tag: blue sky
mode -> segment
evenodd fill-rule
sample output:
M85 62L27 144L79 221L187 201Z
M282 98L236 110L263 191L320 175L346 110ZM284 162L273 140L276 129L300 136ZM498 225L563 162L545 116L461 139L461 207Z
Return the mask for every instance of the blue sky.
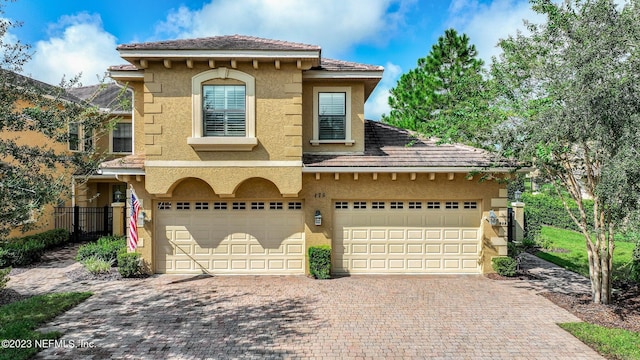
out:
M239 34L307 43L321 46L323 56L345 60L385 66L385 74L380 84L367 103L365 109L365 117L378 120L380 115L389 111L387 104L388 90L393 87L401 74L415 67L417 59L427 55L432 45L447 28L452 27L467 34L479 50L479 55L488 62L499 50L494 46L498 40L523 28L522 19L536 19L526 0L242 0L186 0L182 1L150 0L94 0L90 1L70 0L18 0L6 4L4 17L23 22L23 27L9 31L8 40L18 39L32 46L33 57L24 70L25 74L52 84L58 84L63 76L69 77L82 73L81 83L85 85L95 84L108 66L123 63L115 49L118 44L194 37Z

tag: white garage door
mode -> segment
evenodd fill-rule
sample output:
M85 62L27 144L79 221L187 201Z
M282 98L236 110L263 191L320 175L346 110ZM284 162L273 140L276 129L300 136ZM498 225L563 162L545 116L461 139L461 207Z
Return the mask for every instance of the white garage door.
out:
M304 274L304 232L302 204L298 202L261 201L199 202L161 202L156 204L156 233L155 250L156 272L185 274L189 273L248 274Z
M363 273L480 273L479 265L481 212L478 201L339 201L334 204L333 272L338 273L358 274Z

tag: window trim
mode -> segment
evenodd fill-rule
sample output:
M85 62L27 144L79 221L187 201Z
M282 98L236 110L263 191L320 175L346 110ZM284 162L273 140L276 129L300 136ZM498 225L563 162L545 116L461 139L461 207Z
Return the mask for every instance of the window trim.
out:
M236 70L223 67L203 72L192 77L192 136L187 139L187 143L197 151L251 151L258 143L255 133L255 78L249 74ZM204 130L202 108L202 89L203 83L215 79L235 79L245 84L245 137L203 136Z
M75 126L77 126L77 132L76 149L72 149L71 144L71 124L68 124L67 134L69 138L67 142L67 149L71 152L87 152L91 151L95 149L96 141L96 137L92 130L91 137L86 137L84 126L79 122L74 122ZM89 145L89 147L86 146Z
M129 152L115 152L113 146L113 137L115 128L109 131L109 153L112 154L132 154L133 152L133 132L134 134L133 122L130 120L122 120L117 122L116 126L122 123L129 124L131 125L131 151Z
M347 146L351 146L356 142L352 139L351 128L352 124L351 107L351 87L329 87L319 86L313 88L313 138L309 141L314 147L323 144L343 144ZM320 140L319 127L319 93L345 93L345 140Z

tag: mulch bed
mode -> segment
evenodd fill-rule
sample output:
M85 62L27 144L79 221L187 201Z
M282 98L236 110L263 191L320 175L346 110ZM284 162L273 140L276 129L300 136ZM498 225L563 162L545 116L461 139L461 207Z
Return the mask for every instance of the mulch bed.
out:
M557 305L565 309L573 314L577 317L586 322L612 328L619 328L640 333L640 285L625 285L614 292L612 304L606 305L592 303L591 294L571 294L569 295L551 292L542 293L541 295L545 297Z

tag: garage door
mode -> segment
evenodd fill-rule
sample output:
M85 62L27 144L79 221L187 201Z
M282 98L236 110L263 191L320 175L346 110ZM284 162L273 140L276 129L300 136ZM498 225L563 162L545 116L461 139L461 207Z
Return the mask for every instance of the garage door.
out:
M304 220L301 202L256 201L208 202L185 202L160 202L156 204L156 235L155 247L156 273L194 273L245 274L304 274Z
M340 201L335 203L334 209L333 272L348 274L370 273L480 273L479 263L481 214L478 201Z

